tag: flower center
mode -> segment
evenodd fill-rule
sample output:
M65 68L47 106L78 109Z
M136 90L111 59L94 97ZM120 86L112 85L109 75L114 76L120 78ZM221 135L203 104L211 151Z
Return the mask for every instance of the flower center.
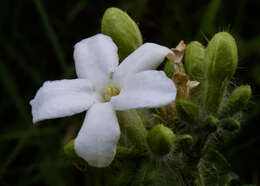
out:
M113 85L109 85L105 87L105 93L104 98L106 102L109 102L112 96L117 96L120 92L120 90Z

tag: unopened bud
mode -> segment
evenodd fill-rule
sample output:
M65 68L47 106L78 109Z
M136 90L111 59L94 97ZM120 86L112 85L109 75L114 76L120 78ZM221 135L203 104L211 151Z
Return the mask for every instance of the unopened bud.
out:
M164 155L169 153L173 147L175 136L171 129L168 128L160 124L152 128L149 132L147 136L147 141L150 148L152 152L158 155Z
M190 101L185 99L180 99L176 101L176 108L177 114L181 120L188 122L196 122L198 120L199 114L199 109L197 105Z
M219 119L215 117L212 115L211 115L206 119L205 124L205 126L208 131L213 132L217 130L219 123Z
M123 11L117 8L108 8L105 12L102 20L101 31L102 33L111 37L116 44L118 48L118 53L121 61L132 52L142 44L143 42L141 33L136 23Z
M184 135L178 136L178 138L176 140L176 150L181 151L182 151L190 147L193 143L193 137L191 135L185 134Z
M147 131L143 124L142 120L136 110L127 110L125 111L118 111L116 112L118 121L119 121L121 130L126 132L125 133L125 134L127 137L132 143L140 153L145 153L148 151L148 147L146 139L147 133Z
M186 71L191 79L201 81L204 77L205 74L207 70L207 65L206 65L204 60L205 50L202 44L196 41L190 42L187 46L185 54L184 63Z
M229 131L234 131L239 129L240 128L240 124L239 121L235 120L237 119L231 118L227 118L229 119L224 120L223 124L223 128Z
M242 85L234 90L227 101L227 102L223 108L220 115L223 117L224 116L231 116L244 108L247 104L250 98L252 93L251 88L249 85Z
M168 59L166 59L163 69L168 78L172 79L175 71L174 66L174 62Z
M230 80L236 71L238 59L236 43L234 39L229 33L225 32L221 32L214 35L214 36L209 43L207 49L206 47L205 59L208 64L207 81L208 79L207 85L205 105L207 110L212 113L216 112L221 102L224 95L225 90Z

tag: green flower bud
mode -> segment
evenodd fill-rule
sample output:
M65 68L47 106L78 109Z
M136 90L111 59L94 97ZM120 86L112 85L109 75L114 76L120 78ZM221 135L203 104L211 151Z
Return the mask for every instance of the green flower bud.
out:
M164 70L164 71L168 78L172 79L173 76L175 71L174 66L174 62L168 59L166 59L163 70Z
M118 48L118 53L121 61L132 52L142 44L143 42L141 33L137 25L126 13L121 10L117 8L108 8L105 12L102 20L101 31L102 33L107 35L111 37L116 44Z
M182 135L177 138L175 143L176 145L176 149L180 150L184 150L190 147L193 143L193 137L191 135L185 134L186 135Z
M131 143L138 149L139 153L146 153L148 150L147 142L146 141L147 131L143 124L142 120L138 114L136 110L127 110L125 111L118 111L116 112L117 116L120 126L121 131L124 132L125 132L125 134Z
M231 131L232 131L236 130L240 128L240 124L239 121L235 120L237 119L231 118L229 118L223 121L223 125L222 125L224 129Z
M136 111L140 117L143 123L146 128L151 128L159 121L154 117L150 117L154 114L153 113L151 109L137 109Z
M221 102L226 88L231 78L234 74L236 70L237 66L238 59L236 42L232 36L228 33L224 32L221 32L216 34L211 40L208 45L206 49L205 58L206 62L208 65L207 80L208 80L206 88L206 95L205 106L208 111L212 113L216 112Z
M176 108L177 114L181 120L188 122L196 122L198 120L199 114L199 109L197 105L190 101L185 99L180 99L176 101Z
M216 113L224 95L227 86L231 78L234 74L236 70L237 66L237 48L236 43L233 37L229 33L225 32L220 32L215 35L211 40L208 45L206 49L205 60L208 65L207 79L208 81L206 87L205 107L209 111L207 112Z
M149 145L152 152L158 155L164 155L170 152L173 146L174 142L175 136L171 129L168 128L162 125L158 125L154 127L148 132L147 139L148 145Z
M208 131L213 132L217 130L219 123L219 119L215 117L212 115L211 115L206 119L205 124L205 126Z
M196 80L200 81L204 78L204 74L205 74L207 70L207 66L203 63L205 62L204 60L205 50L202 44L196 41L192 41L194 42L190 42L187 46L184 59L184 63L186 71L191 79L192 80Z
M247 104L250 98L252 93L251 88L249 85L242 85L234 90L230 96L222 110L220 115L223 117L228 115L231 116L244 108Z
M205 54L206 59L209 64L209 68L208 77L211 78L215 79L217 81L225 81L226 79L230 79L234 74L236 70L237 66L238 58L237 51L237 47L235 39L228 33L226 32L221 32L214 35L214 36L209 43L207 48L206 51L206 56Z
M185 69L184 65L181 61L179 64L179 72L181 72L185 73L186 72Z
M74 166L79 169L82 170L87 166L87 162L78 156L75 151L74 146L74 139L70 141L64 146L64 152L67 156L72 161Z

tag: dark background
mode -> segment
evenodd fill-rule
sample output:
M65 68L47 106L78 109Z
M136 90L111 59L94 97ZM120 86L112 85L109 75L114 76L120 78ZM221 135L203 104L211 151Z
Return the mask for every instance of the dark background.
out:
M101 18L106 8L113 6L123 9L137 22L143 35L144 41L154 42L171 47L175 47L181 39L187 42L197 40L206 45L208 40L218 31L229 31L237 40L239 51L239 66L233 81L236 85L245 84L251 84L253 91L253 95L250 105L245 111L247 120L242 127L241 133L224 152L231 163L235 171L240 175L242 182L260 184L260 165L259 161L260 153L260 126L259 122L260 104L260 39L259 12L260 4L258 0L193 0L135 0L127 1L53 0L1 0L0 7L0 79L1 85L0 94L1 102L0 111L1 117L0 140L0 185L16 185L27 186L31 185L56 186L85 185L84 176L69 163L62 152L63 146L77 131L83 120L84 114L80 114L72 117L41 122L37 127L32 124L29 102L44 81L75 77L73 60L72 56L74 44L82 39L100 33Z

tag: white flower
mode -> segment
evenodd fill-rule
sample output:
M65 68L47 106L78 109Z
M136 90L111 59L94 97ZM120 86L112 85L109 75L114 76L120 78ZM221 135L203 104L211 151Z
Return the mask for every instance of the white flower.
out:
M43 120L68 116L88 110L82 126L74 142L75 150L78 155L87 161L90 165L98 167L104 167L109 165L112 161L116 152L116 146L120 136L120 130L116 115L114 110L125 110L141 108L161 107L170 103L175 99L176 93L176 89L172 81L167 77L163 71L151 70L157 68L167 54L172 53L170 49L153 43L145 43L137 49L130 55L119 65L119 61L117 51L117 47L109 36L98 34L94 36L83 40L75 44L74 57L78 79L51 81L46 81L38 91L35 97L30 103L32 107L33 123Z

